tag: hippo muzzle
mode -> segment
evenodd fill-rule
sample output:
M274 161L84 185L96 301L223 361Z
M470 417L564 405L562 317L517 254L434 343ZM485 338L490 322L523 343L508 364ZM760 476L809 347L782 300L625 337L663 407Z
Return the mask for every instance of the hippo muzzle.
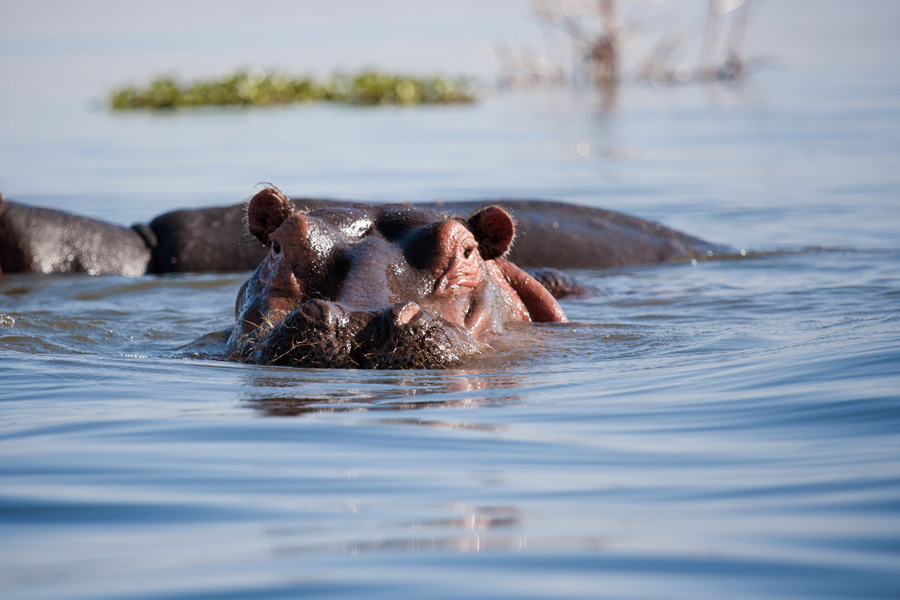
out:
M485 347L461 327L440 318L434 318L413 302L400 303L380 312L347 310L337 303L311 299L271 328L261 328L252 342L252 350L248 357L251 362L284 366L315 368L429 369L448 367L458 363L468 356L482 351Z
M325 368L428 369L450 367L488 348L487 339L502 332L507 321L565 321L565 315L549 292L527 274L502 258L512 243L514 228L511 216L498 206L482 209L465 220L404 205L351 205L301 213L278 189L266 188L255 195L247 207L248 230L269 248L268 255L241 289L236 304L237 322L229 340L229 354L234 359L260 364Z

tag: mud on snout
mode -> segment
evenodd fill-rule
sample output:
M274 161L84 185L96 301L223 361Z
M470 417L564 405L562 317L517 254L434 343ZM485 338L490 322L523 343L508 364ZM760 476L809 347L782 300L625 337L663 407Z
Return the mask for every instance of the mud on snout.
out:
M487 348L459 326L426 313L414 302L400 303L381 312L349 311L332 301L310 300L276 324L264 324L245 342L243 355L248 361L260 364L312 368L417 369L432 369L453 367L466 358L482 352Z

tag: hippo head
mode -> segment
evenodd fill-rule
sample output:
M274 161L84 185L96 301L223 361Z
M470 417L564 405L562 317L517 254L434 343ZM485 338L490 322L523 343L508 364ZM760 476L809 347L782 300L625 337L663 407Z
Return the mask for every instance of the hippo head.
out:
M506 321L565 321L565 316L550 293L528 275L502 258L512 243L515 228L510 214L494 205L463 219L405 205L349 205L302 212L276 188L265 188L252 198L247 209L248 230L269 249L266 257L240 291L236 304L237 322L229 340L229 354L236 359L257 363L307 367L363 368L438 368L450 366L484 349L490 336L501 332Z

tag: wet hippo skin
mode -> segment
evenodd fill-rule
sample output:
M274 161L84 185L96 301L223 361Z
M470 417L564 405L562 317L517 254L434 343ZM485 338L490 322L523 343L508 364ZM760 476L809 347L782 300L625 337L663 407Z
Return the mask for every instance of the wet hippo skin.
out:
M138 231L59 211L16 204L4 200L0 194L0 272L79 272L91 274L113 273L134 276L144 274L151 260L152 250Z
M174 211L161 215L146 225L122 227L58 211L27 206L4 200L0 197L0 272L84 272L93 274L116 273L133 276L145 273L187 272L240 272L254 269L265 255L265 250L246 230L244 225L245 205ZM550 267L560 269L613 267L703 256L709 251L722 252L724 248L651 222L611 211L543 200L485 200L439 203L419 203L415 205L457 215L468 215L485 206L500 205L512 215L516 224L516 239L507 259L524 268ZM345 200L295 199L294 203L301 211L348 204Z
M241 290L236 303L236 323L228 343L228 354L234 359L256 363L304 367L377 368L439 368L454 365L469 355L481 353L485 341L502 332L506 323L514 321L564 322L568 319L550 292L521 269L503 258L514 239L515 228L511 215L498 205L480 208L464 219L408 205L346 204L301 211L275 188L259 191L248 204L247 229L266 247L267 253Z

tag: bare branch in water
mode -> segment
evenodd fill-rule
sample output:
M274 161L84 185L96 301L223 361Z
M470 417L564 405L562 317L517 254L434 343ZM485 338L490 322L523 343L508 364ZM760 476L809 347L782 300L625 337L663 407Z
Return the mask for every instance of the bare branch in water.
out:
M662 0L635 7L629 13L643 16L625 21L619 0L533 0L531 10L541 27L543 54L528 47L517 53L507 45L497 51L503 65L502 84L515 89L528 89L536 87L579 87L586 83L609 91L625 79L649 80L656 85L691 81L742 80L748 73L748 62L742 53L749 26L752 0L708 0L704 31L693 31L677 23L670 23L663 31L647 32L643 21L653 18L651 8L667 3ZM683 59L687 47L700 45L700 55L695 68ZM640 31L643 38L656 37L642 58L640 49L632 49ZM627 58L634 65L629 68Z

